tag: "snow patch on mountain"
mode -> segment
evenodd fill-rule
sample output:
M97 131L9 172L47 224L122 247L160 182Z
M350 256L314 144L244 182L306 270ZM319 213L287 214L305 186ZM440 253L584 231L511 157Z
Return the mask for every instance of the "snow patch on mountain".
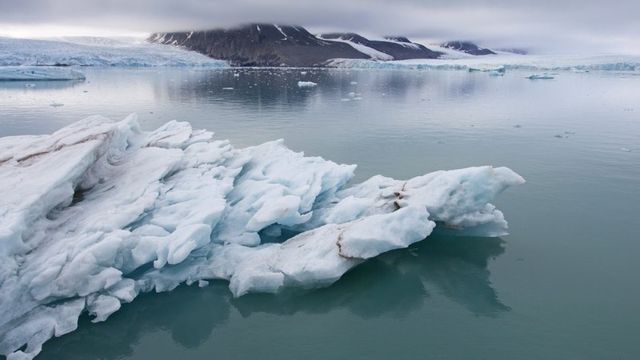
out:
M326 39L319 35L318 38L324 41L329 41L340 42L348 44L358 51L368 56L372 59L377 60L384 60L386 61L394 59L393 56L377 50L362 44L357 43L349 40L338 38Z

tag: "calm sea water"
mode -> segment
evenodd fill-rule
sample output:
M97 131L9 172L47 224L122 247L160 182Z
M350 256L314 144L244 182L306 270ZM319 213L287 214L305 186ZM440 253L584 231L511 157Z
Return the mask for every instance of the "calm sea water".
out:
M640 359L640 79L637 74L611 73L560 73L551 81L529 81L526 72L508 72L503 78L459 71L369 71L299 70L108 70L86 69L86 83L51 82L25 88L25 83L0 83L0 136L47 133L94 113L117 119L136 111L144 128L152 129L171 119L190 121L195 128L207 128L243 147L282 137L291 148L339 162L358 164L357 181L375 174L406 178L435 170L487 164L509 166L527 179L527 185L508 190L496 202L510 221L511 235L500 239L434 236L406 250L394 251L363 264L328 289L231 298L224 282L216 282L204 289L183 286L170 293L142 295L103 323L93 324L83 317L76 332L46 343L40 359L584 359ZM317 81L317 88L299 89L297 80Z

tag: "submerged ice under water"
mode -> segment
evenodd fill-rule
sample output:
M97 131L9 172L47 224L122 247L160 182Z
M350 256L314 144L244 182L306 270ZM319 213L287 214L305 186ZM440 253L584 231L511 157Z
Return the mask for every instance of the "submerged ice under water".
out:
M524 183L524 179L508 168L484 166L450 171L438 171L403 181L377 175L357 185L348 185L356 168L290 151L280 140L238 150L225 140L215 140L211 132L192 129L189 123L172 121L151 132L141 131L134 115L116 123L95 115L48 135L0 138L0 179L3 204L1 211L0 246L0 352L12 359L28 359L38 354L45 340L76 330L78 317L85 311L101 322L143 292L172 290L182 283L206 285L206 279L226 279L235 297L251 292L275 292L284 287L318 287L333 283L352 267L389 250L404 248L429 236L437 225L459 233L486 236L506 235L507 225L502 213L489 202L507 187ZM281 243L264 243L261 237L281 235L282 230L296 235Z

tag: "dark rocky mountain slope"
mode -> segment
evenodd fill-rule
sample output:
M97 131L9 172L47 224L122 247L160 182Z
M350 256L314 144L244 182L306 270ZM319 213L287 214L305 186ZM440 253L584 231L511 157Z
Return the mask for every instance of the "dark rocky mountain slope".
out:
M341 33L327 34L317 37L302 27L270 24L252 24L233 28L201 31L158 33L150 35L149 42L178 46L201 53L216 59L228 60L234 66L323 66L328 60L337 58L372 59L370 48L385 55L376 59L383 60L394 60L425 58L436 58L441 54L416 43L410 42L406 37L390 37L388 41L382 40L369 40L357 34L351 33Z
M270 24L252 24L234 28L187 32L155 33L149 38L150 42L180 46L190 50L196 51L217 59L228 60L232 65L241 66L320 66L329 59L340 58L369 59L369 57L345 43L326 41L319 39L300 26L282 26Z

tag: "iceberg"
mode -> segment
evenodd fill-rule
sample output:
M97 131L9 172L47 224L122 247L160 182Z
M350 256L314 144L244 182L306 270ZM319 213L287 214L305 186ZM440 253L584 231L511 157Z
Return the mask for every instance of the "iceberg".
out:
M34 358L47 340L75 330L81 313L92 314L94 322L103 321L142 292L169 291L184 283L206 286L208 280L227 279L234 297L251 292L275 292L287 287L327 287L356 265L387 251L405 248L428 237L436 228L462 234L499 236L507 234L507 221L491 201L508 187L524 183L524 179L509 168L484 166L447 171L437 171L403 181L377 175L359 184L350 185L356 166L341 164L291 151L279 140L247 148L234 148L229 141L216 139L212 132L192 129L189 123L172 121L153 131L142 131L134 114L119 122L94 115L48 135L0 137L0 271L0 353L12 360ZM265 241L266 237L279 238L279 242Z
M85 76L79 71L66 67L44 66L0 66L0 81L36 81L43 80L54 81L77 80L85 80Z

